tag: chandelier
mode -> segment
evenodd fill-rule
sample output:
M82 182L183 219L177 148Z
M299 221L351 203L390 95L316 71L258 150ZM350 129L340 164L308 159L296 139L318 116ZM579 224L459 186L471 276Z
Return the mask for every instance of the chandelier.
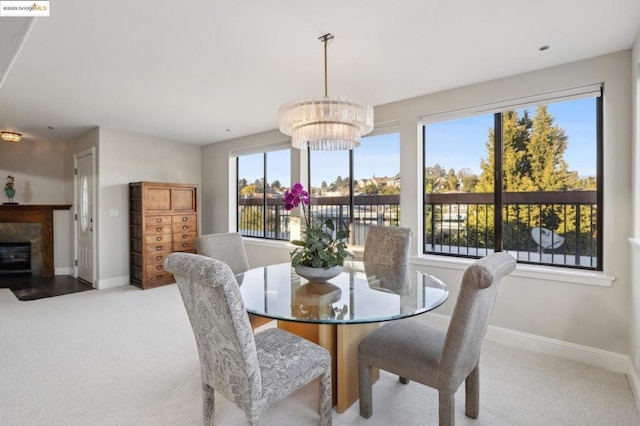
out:
M1 138L6 141L11 142L19 142L21 139L22 135L19 133L12 132L8 131L2 131L1 134Z
M281 132L292 137L292 146L299 149L324 150L348 150L359 147L361 136L367 134L373 130L374 116L373 107L356 101L343 98L329 97L327 93L327 44L335 37L329 33L318 38L324 43L324 97L306 98L301 100L284 103L279 109L279 128Z

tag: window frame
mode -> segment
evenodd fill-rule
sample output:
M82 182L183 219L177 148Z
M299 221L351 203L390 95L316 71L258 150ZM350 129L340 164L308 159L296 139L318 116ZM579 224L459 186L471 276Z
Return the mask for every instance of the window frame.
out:
M251 149L235 151L231 154L235 159L235 205L236 203L235 214L236 232L240 233L243 238L254 238L262 240L281 241L289 241L289 236L282 238L268 237L268 208L266 193L266 186L268 185L267 176L267 157L269 153L279 151L288 151L291 159L292 146L288 145L278 144L270 147L263 147L260 149ZM247 235L242 233L240 229L239 211L240 205L240 190L239 186L240 178L240 157L256 154L262 154L262 175L264 190L262 201L263 216L262 221L262 236L256 235ZM284 231L283 235L290 235L290 227ZM289 176L291 176L292 166L290 162L289 167ZM281 205L283 212L284 210L284 204ZM276 230L276 236L279 234Z
M354 178L353 174L355 165L354 160L354 149L350 149L348 161L349 167L349 206L348 204L349 213L348 228L352 231L354 228L355 221L353 213L355 211ZM378 136L386 134L397 133L400 139L400 130L398 121L392 121L390 122L376 124L373 131L362 138L365 139L369 137ZM311 169L312 165L311 156L311 149L307 147L307 181L309 185L311 189ZM349 241L349 245L356 247L363 247L365 243L356 245L354 241L355 236L353 232L350 232ZM402 186L400 185L400 198L401 200ZM401 153L401 140L399 146L399 153ZM400 164L398 164L398 173L400 173ZM402 174L400 174L400 180L402 180ZM398 205L398 211L400 208L400 202ZM400 226L399 221L397 226Z
M538 262L529 261L518 259L518 263L547 266L566 269L574 269L603 272L604 263L604 231L604 128L604 83L580 87L523 98L451 111L446 111L421 117L420 124L422 128L422 180L420 184L422 192L422 199L421 218L426 216L427 196L425 185L427 163L426 128L429 124L467 118L483 114L494 114L493 132L494 136L494 186L493 197L494 215L493 220L494 230L493 251L503 251L504 194L503 179L503 125L502 115L507 111L566 101L588 98L595 98L596 178L596 232L598 237L596 243L596 267L578 265ZM428 251L426 239L427 231L427 222L422 220L422 253L426 255L443 256L473 259L483 256L455 253Z

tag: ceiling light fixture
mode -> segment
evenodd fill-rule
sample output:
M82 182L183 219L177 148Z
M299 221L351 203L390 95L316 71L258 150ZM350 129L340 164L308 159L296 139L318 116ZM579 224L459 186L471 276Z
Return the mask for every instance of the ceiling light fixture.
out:
M19 133L7 131L2 131L1 134L1 138L6 141L11 142L19 142L23 136Z
M327 82L327 43L335 38L330 32L318 38L324 45L324 82L325 92L323 97L308 98L283 104L279 110L279 128L281 132L292 137L292 146L299 149L323 150L327 151L338 150L348 150L359 147L361 136L367 134L373 130L374 116L373 107L356 101L343 98L334 98L328 97Z

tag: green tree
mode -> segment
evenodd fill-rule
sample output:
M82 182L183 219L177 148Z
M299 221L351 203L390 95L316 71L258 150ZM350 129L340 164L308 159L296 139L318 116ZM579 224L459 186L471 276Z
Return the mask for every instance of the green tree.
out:
M506 192L526 191L531 191L535 189L530 177L530 156L528 150L530 144L529 137L533 124L529 117L528 112L525 110L521 119L516 111L507 111L503 113L503 119L502 123L503 131L503 152L502 157L503 179L503 187Z
M446 176L445 185L445 191L454 191L458 189L458 179L455 171L452 167L448 172Z
M255 187L255 192L260 193L264 193L264 178L259 178L261 179L256 179L253 184Z
M576 173L568 170L568 163L564 160L568 139L563 129L556 123L545 105L536 107L534 118L530 118L526 109L520 117L517 111L507 111L502 114L502 138L503 150L502 155L503 181L498 189L508 192L565 191L574 189L578 181ZM526 249L530 244L529 228L539 225L557 231L575 232L575 213L567 212L560 206L530 206L524 209L516 205L504 207L503 216L503 244L505 249ZM481 174L473 192L494 192L494 161L495 149L494 130L490 128L486 142L487 156L481 160ZM474 207L469 217L470 226L477 235L493 236L493 205L485 208ZM476 243L489 243L489 241L477 241ZM584 223L590 223L585 216Z
M375 184L371 183L370 183L366 185L363 191L365 195L374 195L378 193L378 188Z
M468 168L463 168L458 171L457 176L458 180L461 184L460 189L466 192L474 192L475 187L479 180L478 175L474 174L472 170Z
M554 118L548 111L546 106L538 106L533 121L530 138L527 144L527 158L530 169L530 177L536 190L547 191L563 191L568 189L571 183L568 168L568 163L563 159L567 148L567 137L563 129L554 123Z
M380 190L380 194L383 195L396 195L400 194L400 188L393 186L386 186Z
M424 185L426 193L438 193L443 192L445 187L446 173L444 168L437 163L434 166L425 168L425 180Z

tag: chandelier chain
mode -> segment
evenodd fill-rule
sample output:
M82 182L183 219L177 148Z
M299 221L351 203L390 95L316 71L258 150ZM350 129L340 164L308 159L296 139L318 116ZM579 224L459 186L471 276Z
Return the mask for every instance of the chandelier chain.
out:
M330 33L328 33L318 38L323 42L324 46L324 96L328 98L328 71L327 50L327 46L329 41L333 40L334 36Z

